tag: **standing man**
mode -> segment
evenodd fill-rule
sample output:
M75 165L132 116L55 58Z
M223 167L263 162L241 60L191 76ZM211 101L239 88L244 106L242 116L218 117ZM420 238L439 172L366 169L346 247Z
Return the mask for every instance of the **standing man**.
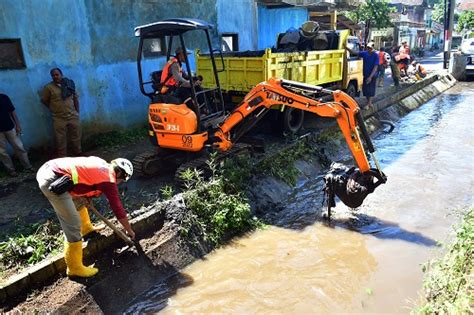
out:
M374 42L369 42L366 47L367 47L367 51L357 52L346 47L344 48L352 54L363 58L363 79L364 77L363 86L363 94L367 99L367 107L372 107L372 99L375 95L376 91L376 80L377 76L379 61L379 55L374 51Z
M52 82L48 83L43 90L41 101L52 113L53 123L53 127L55 135L56 152L58 157L63 157L67 156L67 149L68 143L70 143L73 156L82 155L81 144L81 132L79 116L79 102L78 95L76 91L74 81L64 77L62 71L58 68L54 68L49 72L52 78Z
M33 169L28 158L27 152L24 147L20 138L21 132L21 126L15 111L15 109L9 97L4 94L0 94L0 158L7 171L10 176L14 177L18 176L11 158L7 151L7 141L13 148L15 153L26 170L31 170Z
M108 163L100 158L91 156L90 157L61 158L48 161L38 170L36 178L41 190L53 207L55 211L66 238L64 253L68 276L91 277L98 272L97 268L83 266L82 236L94 230L90 222L87 208L83 205L77 211L73 199L83 197L88 198L97 197L103 193L108 199L111 209L130 237L134 240L135 234L128 220L127 215L120 200L117 185L130 179L133 173L133 167L130 161L122 158L118 158Z
M390 64L392 80L393 80L395 88L398 88L400 85L401 77L400 73L400 69L398 65L395 60L395 58L391 58Z

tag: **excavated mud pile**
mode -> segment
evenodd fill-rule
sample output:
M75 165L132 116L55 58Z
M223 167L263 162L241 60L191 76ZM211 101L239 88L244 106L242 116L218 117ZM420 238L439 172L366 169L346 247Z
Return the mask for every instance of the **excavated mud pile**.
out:
M149 207L148 211L156 211L162 218L162 226L156 234L153 230L140 233L140 239L138 248L105 251L95 262L100 271L98 275L89 279L74 279L62 278L41 290L30 294L26 301L16 306L13 310L27 313L36 311L43 312L75 313L79 312L92 313L102 312L107 313L112 313L121 311L138 295L158 282L178 273L180 269L197 259L202 257L211 250L210 246L204 242L197 229L188 230L185 237L181 236L179 225L189 214L180 195L176 195L171 201L159 203ZM12 305L16 301L10 301Z

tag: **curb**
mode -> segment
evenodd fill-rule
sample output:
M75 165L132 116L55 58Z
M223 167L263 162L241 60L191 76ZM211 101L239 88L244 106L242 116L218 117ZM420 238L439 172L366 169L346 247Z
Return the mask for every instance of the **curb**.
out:
M41 287L55 278L60 275L65 275L66 267L63 253L47 259L33 266L28 268L19 274L11 277L4 283L0 284L0 303L2 304L11 299L17 298L18 296L27 292L31 289ZM89 240L83 250L83 260L88 261L99 255L103 251L112 247L116 247L123 246L124 242L107 227L101 235L102 236ZM151 210L131 220L131 224L134 230L139 234L145 233L153 228L158 232L163 227L165 219L163 213L158 210Z
M433 75L415 83L402 90L396 91L393 93L385 93L376 97L373 104L373 108L365 109L363 114L365 118L369 118L376 113L381 111L398 103L402 103L403 104L415 101L418 106L407 106L412 109L416 108L427 101L443 92L453 86L457 81L451 74L445 73L437 73Z

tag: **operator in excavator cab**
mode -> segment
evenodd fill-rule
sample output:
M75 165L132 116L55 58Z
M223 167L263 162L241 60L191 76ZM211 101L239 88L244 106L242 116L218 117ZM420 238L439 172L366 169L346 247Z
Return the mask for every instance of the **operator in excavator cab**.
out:
M161 85L160 94L165 95L170 94L179 99L181 103L187 102L187 99L191 97L191 81L194 82L196 92L201 90L200 86L202 81L202 76L199 76L190 80L186 79L187 75L183 73L181 65L186 59L185 54L190 54L190 52L184 51L182 47L178 47L175 51L175 56L171 58L165 65L161 74L161 79L160 81Z
M107 198L114 214L132 239L136 238L135 234L127 218L127 214L121 203L117 185L122 182L127 182L133 173L133 165L128 159L118 158L109 163L98 157L59 158L48 161L38 170L36 178L40 189L53 207L58 218L65 237L64 256L67 268L66 274L70 277L92 277L98 272L98 268L83 266L82 237L96 230L90 221L87 207L82 204L77 210L74 200L78 198L88 198L97 197L103 193Z

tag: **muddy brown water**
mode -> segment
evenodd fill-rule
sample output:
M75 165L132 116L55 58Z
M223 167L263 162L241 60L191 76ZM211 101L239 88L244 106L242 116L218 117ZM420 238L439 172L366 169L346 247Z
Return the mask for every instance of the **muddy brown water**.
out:
M473 83L462 83L398 121L394 133L380 135L375 140L379 158L389 181L368 198L362 208L351 214L342 203L336 207L334 225L327 225L315 220L315 209L318 205L311 190L318 185L319 178L300 184L284 210L294 212L292 222L258 231L217 250L181 271L187 277L171 278L166 282L160 283L136 299L126 313L161 312L166 314L195 313L246 313L295 314L324 313L408 313L420 299L423 275L421 265L430 259L443 253L437 243L449 240L451 225L459 221L459 214L473 206L474 170L474 133L471 126L473 118L471 103L474 96ZM360 224L347 224L349 216Z

